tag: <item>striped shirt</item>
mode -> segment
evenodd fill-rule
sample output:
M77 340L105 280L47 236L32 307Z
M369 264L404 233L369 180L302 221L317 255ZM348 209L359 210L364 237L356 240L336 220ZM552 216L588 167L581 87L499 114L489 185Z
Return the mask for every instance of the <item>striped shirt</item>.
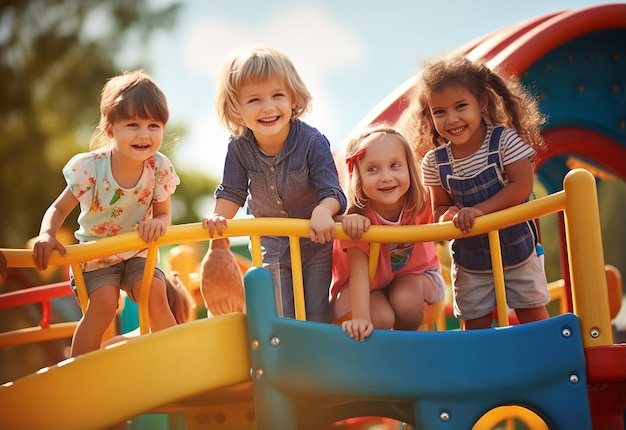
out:
M487 166L487 162L489 142L493 127L489 126L486 133L483 143L479 149L468 157L457 159L453 158L450 141L445 144L452 167L454 175L460 177L470 177L475 175ZM512 129L505 128L502 132L500 139L500 157L503 167L520 160L532 157L537 153L530 145L523 141L517 132ZM422 168L423 182L425 186L441 186L441 182L434 153L436 150L432 149L425 156L422 161ZM507 176L503 174L505 182Z

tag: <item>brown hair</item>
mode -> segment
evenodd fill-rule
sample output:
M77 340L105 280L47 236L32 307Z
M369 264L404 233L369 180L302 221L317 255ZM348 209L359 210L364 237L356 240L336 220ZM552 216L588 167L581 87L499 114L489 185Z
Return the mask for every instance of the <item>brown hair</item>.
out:
M345 153L346 159L351 157L358 151L367 146L363 144L369 137L376 135L394 135L401 141L404 147L407 159L410 179L410 185L408 190L404 197L404 201L403 210L411 214L416 215L422 212L426 206L426 191L422 183L420 174L417 167L417 163L411 146L405 137L399 131L384 124L379 124L366 129L359 135L349 141L347 145ZM363 213L369 203L369 199L363 192L361 175L356 168L352 172L345 177L346 186L345 186L348 202L347 213Z
M470 60L463 56L453 56L425 64L411 92L411 107L406 129L407 136L416 145L418 154L422 157L431 147L440 145L446 142L436 131L427 102L427 96L433 92L439 92L450 86L460 85L465 88L478 99L486 95L487 108L483 115L483 120L486 125L495 126L501 125L516 130L522 139L537 150L545 146L541 132L541 126L546 122L539 110L537 100L523 86L517 78L494 72L484 63Z
M113 124L126 119L130 119L136 116L143 119L155 119L166 125L169 118L169 111L166 96L153 79L142 70L127 71L108 80L103 89L101 95L100 109L101 115L99 124L90 141L90 151L109 145L109 141L106 137L107 132Z
M310 109L312 97L297 71L291 60L283 53L271 48L263 46L257 46L247 51L237 51L231 54L223 64L217 86L215 105L219 119L223 126L231 132L234 136L239 137L245 133L247 129L241 116L241 108L237 100L240 89L247 84L277 78L281 79L292 93L297 107L293 110L291 119L295 120Z

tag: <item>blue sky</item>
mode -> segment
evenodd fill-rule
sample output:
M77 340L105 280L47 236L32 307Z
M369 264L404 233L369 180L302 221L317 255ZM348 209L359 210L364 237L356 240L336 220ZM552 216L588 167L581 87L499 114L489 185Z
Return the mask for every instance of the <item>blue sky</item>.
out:
M171 112L171 123L185 126L188 134L179 141L172 158L178 169L193 168L220 179L228 135L218 123L213 106L216 79L221 62L231 50L260 43L279 49L290 56L313 96L313 111L302 118L327 135L334 150L338 148L359 122L390 94L401 86L416 72L423 61L441 56L477 38L504 27L551 12L591 6L607 2L576 0L527 0L523 2L507 2L500 0L450 0L446 1L388 0L377 2L369 0L268 0L261 2L251 0L227 1L183 0L184 7L175 30L157 34L148 46L141 49L150 66L148 70L167 94ZM169 0L152 0L157 5Z

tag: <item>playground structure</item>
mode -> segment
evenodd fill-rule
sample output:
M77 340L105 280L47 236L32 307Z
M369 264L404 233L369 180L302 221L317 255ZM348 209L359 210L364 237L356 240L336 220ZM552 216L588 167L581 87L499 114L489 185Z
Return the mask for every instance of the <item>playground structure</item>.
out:
M273 289L266 270L255 266L245 276L247 315L239 313L199 320L70 359L0 387L0 424L7 428L45 428L47 422L63 428L103 428L151 411L184 416L184 429L264 429L323 428L336 421L366 415L381 416L416 424L418 428L469 428L491 410L500 406L516 405L541 418L548 428L583 428L617 422L624 407L626 344L614 345L597 209L594 177L582 169L567 175L563 191L478 219L475 234L488 233L494 240L493 266L499 264L498 228L562 211L565 217L574 312L537 323L478 331L410 332L377 331L365 342L354 342L337 326L303 321L303 306L296 307L298 321L276 316ZM254 266L260 265L260 234L289 235L294 263L299 263L298 238L308 236L307 220L253 219L230 221L226 236L250 236ZM375 226L363 238L374 243L438 240L460 235L451 223L404 227ZM85 258L145 246L137 235L127 234L69 247L67 257L53 256L50 264L77 264ZM172 226L164 236L148 248L154 259L159 246L208 239L200 224ZM32 267L29 250L3 250L13 267ZM100 389L71 400L57 395L62 391L79 392L87 381ZM294 272L298 303L303 303L301 273ZM147 296L140 297L140 315L147 315ZM503 279L495 278L496 289L504 290ZM595 409L589 393L600 397ZM147 331L146 319L140 318L143 333ZM499 326L507 326L506 313L500 321ZM337 225L337 237L347 238ZM32 402L34 393L45 401ZM380 363L393 364L384 371ZM605 408L613 401L615 408Z
M497 230L511 224L556 213L564 220L563 288L568 298L568 313L543 322L475 332L376 332L364 343L353 342L336 326L305 322L300 272L294 270L297 321L276 317L272 287L263 269L251 269L245 278L247 314L232 314L192 322L60 363L0 387L0 428L44 428L51 423L60 428L103 428L146 413L170 413L170 428L201 429L316 429L331 426L333 422L364 416L388 417L426 429L471 428L502 406L518 405L526 422L533 416L550 428L624 428L622 415L626 404L626 344L614 344L610 306L599 225L595 179L582 169L565 174L568 156L575 154L625 180L626 113L624 103L626 4L557 13L499 31L458 50L473 58L487 58L491 66L505 66L546 92L541 102L552 109L545 135L549 148L539 161L538 176L551 195L478 219L474 234L489 233L495 267L500 267ZM303 220L260 219L230 221L226 236L251 238L253 266L260 266L260 234L289 235L293 255L298 259L298 237L308 236ZM412 227L375 227L363 239L377 243L452 239L460 234L450 223ZM135 235L124 235L92 243L69 246L67 258L53 257L50 264L73 264L109 253L146 247ZM154 268L159 246L208 240L206 232L197 224L170 227L166 235L150 248L148 271ZM58 327L42 317L41 327L0 335L0 345L71 335L71 323ZM364 122L402 122L406 87ZM33 267L29 250L3 250L11 267ZM574 62L579 53L590 61L589 67L558 71L558 83L546 71L568 62L570 53ZM584 98L604 81L609 105L586 107ZM498 326L508 326L508 316L503 301L503 280L496 274L495 283L498 294ZM64 294L62 285L42 289L44 315L54 294ZM141 295L139 316L142 333L147 333L146 297ZM560 106L555 88L571 84L574 90ZM86 396L59 396L60 392L78 393L85 390L85 381L100 389ZM576 86L582 72L589 74L584 87ZM15 294L13 305L27 302ZM612 68L599 60L613 58ZM81 304L87 301L81 289ZM338 225L337 237L344 237Z

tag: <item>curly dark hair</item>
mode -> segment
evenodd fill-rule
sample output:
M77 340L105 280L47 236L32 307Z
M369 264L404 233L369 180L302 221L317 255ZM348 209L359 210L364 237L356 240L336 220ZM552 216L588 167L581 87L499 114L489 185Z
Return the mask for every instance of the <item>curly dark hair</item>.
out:
M485 94L488 104L482 118L486 125L495 126L501 125L516 130L522 139L536 150L543 148L544 144L541 128L546 119L539 110L537 101L516 77L493 71L483 62L473 61L463 56L452 56L437 61L425 63L410 93L411 104L404 132L415 147L418 155L422 156L429 150L446 142L436 131L427 102L427 96L433 92L439 92L450 86L461 85L479 100Z

